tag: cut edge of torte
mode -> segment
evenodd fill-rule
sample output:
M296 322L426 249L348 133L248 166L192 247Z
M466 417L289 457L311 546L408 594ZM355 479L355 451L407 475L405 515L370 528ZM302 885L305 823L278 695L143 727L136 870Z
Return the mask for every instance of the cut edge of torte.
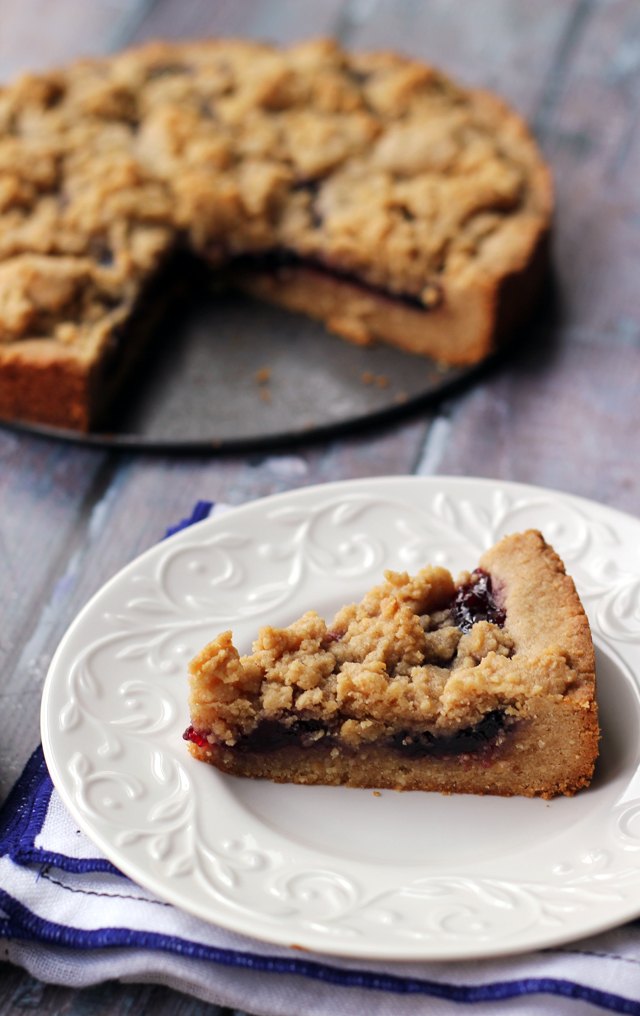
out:
M454 580L445 568L427 567L414 576L386 571L384 583L368 591L361 603L342 607L329 626L312 610L286 629L262 627L251 655L239 657L230 632L221 633L190 663L190 725L184 735L192 756L229 774L285 782L462 793L553 797L558 794L570 795L589 785L598 751L599 734L593 645L587 618L574 585L557 554L535 530L506 537L482 556L477 569Z

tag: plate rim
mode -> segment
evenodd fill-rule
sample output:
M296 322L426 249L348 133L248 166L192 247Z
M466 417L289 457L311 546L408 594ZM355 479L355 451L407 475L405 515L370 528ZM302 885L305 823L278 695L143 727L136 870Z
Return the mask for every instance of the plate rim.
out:
M261 942L278 946L291 946L291 935L274 926L272 934L249 928L247 919L236 922L204 913L205 909L191 904L153 875L141 870L136 862L131 862L94 828L68 792L59 771L55 751L50 742L47 710L56 668L67 640L91 612L96 601L110 588L172 541L182 541L186 535L184 530L153 545L122 568L102 585L78 613L67 629L52 658L43 688L40 713L42 743L46 762L53 782L65 806L79 826L114 865L130 878L173 905L197 918ZM429 952L429 947L409 948L403 955L368 946L358 948L348 944L333 942L330 950L303 946L309 954L374 961L386 960L390 962L460 962L512 956L561 945L606 931L640 915L640 892L636 901L610 918L601 918L589 925L584 933L562 928L553 933L549 928L539 940L513 944L470 942L445 954ZM536 485L487 477L471 477L450 475L422 476L400 474L334 481L298 487L246 502L214 518L218 523L223 517L227 523L237 513L251 512L258 505L268 507L304 491L315 491L329 495L333 492L352 491L372 485L381 486L400 481L430 488L458 483L486 489L495 486L516 492L552 496L589 509L594 506L606 514L640 525L640 519L630 513L579 495ZM188 528L191 535L200 527L210 527L214 519L209 518ZM376 862L362 861L362 866L376 868Z

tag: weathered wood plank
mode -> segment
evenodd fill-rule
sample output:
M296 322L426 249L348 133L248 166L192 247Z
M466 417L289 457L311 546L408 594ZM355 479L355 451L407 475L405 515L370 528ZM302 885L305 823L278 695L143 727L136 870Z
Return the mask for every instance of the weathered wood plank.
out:
M610 335L612 340L637 346L640 336L640 288L637 281L640 262L640 130L638 124L638 94L640 87L640 23L638 7L632 0L619 0L597 6L577 52L561 104L549 123L546 147L554 168L558 195L557 268L561 285L566 322L595 335Z
M640 349L584 338L562 343L556 351L531 349L521 355L512 365L450 407L450 427L437 470L458 475L484 475L533 483L586 496L634 513L640 513L640 481L636 464L640 458L640 408L637 395L640 384Z
M640 295L637 282L640 271L640 184L640 140L635 99L640 81L640 24L637 6L628 0L595 5L575 48L556 105L545 117L545 147L554 169L558 196L555 266L560 301L555 323L538 337L539 348L527 351L480 387L449 407L451 425L439 470L525 480L583 494L633 512L640 512L640 481L636 465L640 453L638 399L640 364Z
M132 1012L139 1016L232 1016L232 1010L207 1003L160 985L124 984L114 981L109 981L81 991L56 985L49 985L35 979L22 970L9 964L4 964L0 969L0 1011L3 1016L24 1016L24 1012L37 1012L38 1016L108 1016Z
M525 0L485 0L481 3L470 3L465 0L431 0L421 3L405 0L369 0L368 4L350 3L343 20L342 37L346 43L359 49L380 48L396 49L435 64L470 86L490 88L502 95L527 117L533 117L544 93L545 83L580 0L536 0L535 5Z
M282 43L317 35L331 34L344 0L238 0L216 0L215 4L207 0L193 0L189 3L178 4L173 0L159 0L134 35L134 42L154 37L178 38L197 37L208 35L252 37Z
M35 629L42 620L42 610L51 596L73 550L87 505L93 498L105 457L103 453L66 447L0 430L0 611L2 615L2 633L0 637L0 800L4 796L18 775L39 737L38 702L41 687L48 663L41 657L37 644L31 641Z
M0 5L0 81L5 81L18 72L43 69L82 55L92 55L105 52L121 44L123 35L134 30L149 0L92 0L91 4L78 0L4 0Z

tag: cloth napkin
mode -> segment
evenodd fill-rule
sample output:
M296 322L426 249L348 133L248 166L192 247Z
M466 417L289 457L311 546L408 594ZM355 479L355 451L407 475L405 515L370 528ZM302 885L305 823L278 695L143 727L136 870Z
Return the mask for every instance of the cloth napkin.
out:
M419 1014L454 1016L485 1013L524 1016L553 1013L577 1016L606 1011L640 1016L640 921L563 948L490 961L455 963L425 963L371 962L330 957L262 943L205 923L163 902L122 875L75 825L53 786L40 748L36 749L0 813L0 957L22 966L42 981L82 988L107 979L160 983L212 1003L265 1016L413 1016ZM168 531L167 536L228 507L199 501L190 517Z

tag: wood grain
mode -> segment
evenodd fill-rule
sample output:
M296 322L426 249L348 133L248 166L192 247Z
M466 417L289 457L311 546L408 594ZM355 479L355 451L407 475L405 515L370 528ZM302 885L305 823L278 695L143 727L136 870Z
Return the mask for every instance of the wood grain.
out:
M232 1010L207 1003L162 986L139 984L121 984L115 981L109 981L81 991L60 986L44 984L18 968L6 963L1 970L0 999L0 1013L4 1016L24 1016L25 1012L37 1013L37 1016L122 1016L130 1012L138 1016L235 1016Z
M614 3L597 6L574 59L564 95L549 125L545 146L554 167L558 197L558 219L556 262L564 302L564 316L568 326L609 342L635 347L640 343L640 288L637 281L640 262L640 132L638 128L638 96L640 92L640 10L634 0L620 0Z
M450 404L446 412L452 426L443 456L447 471L528 481L582 494L632 512L640 512L640 479L636 465L640 455L638 396L640 377L640 295L637 282L640 271L640 145L636 97L640 80L640 20L637 5L623 0L594 7L583 26L564 73L565 83L555 107L546 112L543 143L555 173L558 206L555 242L555 270L558 302L550 321L536 332L531 344L483 385Z
M104 53L122 44L135 28L149 5L149 0L94 0L84 3L79 0L4 0L0 5L0 81L5 81L18 72L44 69L80 56Z
M55 604L61 577L69 568L83 520L94 497L104 459L103 453L69 448L6 432L0 432L0 568L0 610L2 614L2 631L0 635L0 791L3 797L16 779L39 737L39 697L49 658L42 655L40 640L34 637L37 630L48 626L56 610L46 603Z
M399 50L437 65L467 85L495 90L527 117L533 118L545 92L547 80L579 4L579 0L538 0L533 4L527 0L484 0L480 3L445 0L431 0L427 3L416 3L411 0L377 0L369 17L359 21L355 4L355 16L346 20L343 40L358 49L390 48Z
M530 348L514 359L508 368L449 408L450 436L444 455L447 471L459 475L485 475L533 483L586 496L634 513L640 512L640 483L636 464L640 458L640 407L637 402L640 383L640 351L628 346L576 339L553 348Z
M215 0L193 0L181 4L173 0L158 0L131 40L137 43L154 37L175 38L201 37L206 35L245 36L285 44L295 40L312 36L331 35L345 0L318 0L314 3L297 0Z

